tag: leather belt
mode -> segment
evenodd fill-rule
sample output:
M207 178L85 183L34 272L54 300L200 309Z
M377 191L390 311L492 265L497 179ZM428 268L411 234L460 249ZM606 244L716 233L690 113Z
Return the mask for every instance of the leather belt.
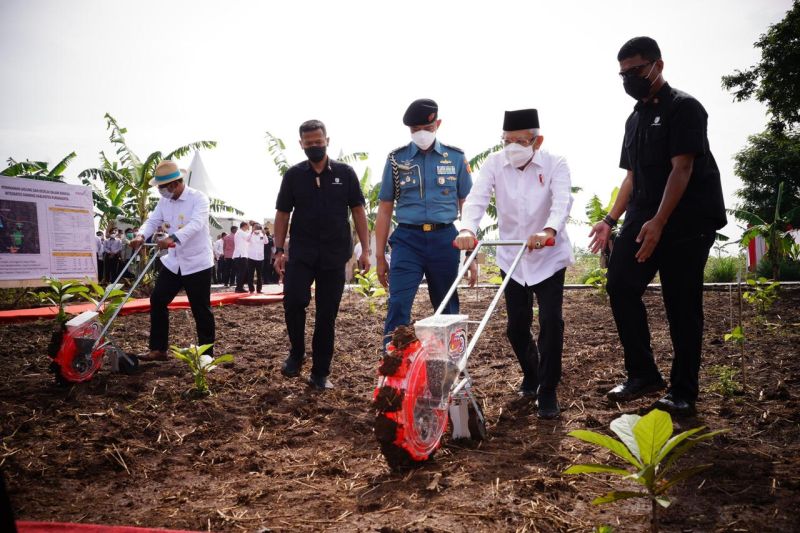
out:
M403 223L399 223L397 226L405 228L418 230L426 232L434 231L451 227L454 224L450 223L428 223L420 225L408 224Z

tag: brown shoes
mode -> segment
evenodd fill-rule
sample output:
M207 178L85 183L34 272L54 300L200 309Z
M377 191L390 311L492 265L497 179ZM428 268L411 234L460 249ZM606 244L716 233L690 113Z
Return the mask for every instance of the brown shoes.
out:
M144 361L148 362L153 361L168 361L168 355L166 351L152 350L147 353L139 355L138 358L140 361Z

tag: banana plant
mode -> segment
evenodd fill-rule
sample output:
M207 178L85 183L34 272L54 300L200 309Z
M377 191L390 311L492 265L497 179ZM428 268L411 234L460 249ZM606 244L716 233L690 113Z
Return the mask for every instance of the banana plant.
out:
M157 200L151 193L150 181L154 176L156 166L163 160L184 158L195 150L216 148L216 142L203 140L181 146L166 153L159 151L152 152L142 161L128 144L125 136L129 130L120 126L115 118L107 113L105 117L110 142L116 148L115 152L119 161L116 165L108 160L105 154L101 153L101 167L87 169L80 173L79 177L87 179L98 179L103 182L114 181L120 186L128 185L127 200L125 204L126 218L136 225L141 225L152 210ZM232 213L243 215L241 211L228 205L217 199L212 199L210 213ZM214 225L214 221L209 222Z
M729 214L733 214L736 218L745 221L748 225L739 241L742 247L746 248L753 239L760 235L766 242L767 248L766 255L772 264L774 280L778 280L780 276L780 263L790 254L795 241L790 233L800 216L800 206L794 208L785 213L781 212L781 207L784 191L784 182L780 182L778 189L774 214L771 222L766 221L756 214L742 209L734 209L728 210Z
M712 464L703 464L676 471L675 465L679 459L698 444L728 431L724 429L700 434L704 426L688 430L674 436L672 420L668 413L655 409L644 416L629 414L623 415L612 421L610 427L620 440L603 434L587 430L574 430L567 435L608 450L615 456L628 464L627 468L602 463L572 465L563 474L610 474L638 484L639 490L616 489L594 499L591 503L598 505L634 498L648 499L651 503L651 533L657 533L659 529L658 507L667 508L671 502L666 494L679 483L713 466Z
M63 174L70 163L76 156L76 152L72 152L58 162L51 170L47 162L26 160L19 162L10 157L7 161L9 166L5 169L0 171L0 175L48 181L63 182Z

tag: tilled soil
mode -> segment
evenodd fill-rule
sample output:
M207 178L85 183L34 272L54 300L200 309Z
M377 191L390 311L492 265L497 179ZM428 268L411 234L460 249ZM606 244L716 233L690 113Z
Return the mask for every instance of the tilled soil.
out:
M310 391L302 378L284 379L279 372L288 348L281 305L254 308L235 306L216 309L219 354L233 353L236 361L210 373L212 396L195 400L183 393L193 384L182 362L144 363L136 376L115 375L104 367L90 383L64 388L54 385L45 351L52 326L42 323L0 327L0 462L18 518L206 530L471 531L586 531L606 523L618 531L643 531L647 526L649 503L633 500L597 507L590 500L614 488L634 489L633 484L604 476L561 476L569 464L609 460L607 455L566 435L579 427L608 433L608 424L622 412L642 412L656 396L621 407L607 403L604 393L624 377L620 345L607 303L588 291L569 291L565 301L566 338L560 399L563 411L559 421L538 421L532 403L516 398L521 375L505 336L505 310L502 300L468 365L488 422L488 439L480 444L445 441L433 460L417 470L395 474L388 469L373 435L371 397L375 385L384 308L371 315L361 298L346 292L337 324L337 341L332 377L337 389L321 394ZM706 329L699 417L676 423L676 430L700 426L731 431L680 460L685 467L710 461L716 466L678 486L671 506L662 513L664 531L800 531L800 416L797 409L800 396L800 291L785 290L763 326L746 309L746 393L727 397L719 393L720 380L709 371L714 364L740 367L739 348L721 340L731 328L730 295L726 292L706 292ZM659 366L668 377L671 348L660 292L648 292L645 297ZM118 319L113 333L124 349L138 353L146 348L148 316L138 315ZM186 345L193 341L194 327L189 311L172 312L172 343ZM493 294L486 289L462 293L462 309L476 318ZM419 296L414 315L420 318L432 313L425 294ZM311 344L310 319L306 344Z

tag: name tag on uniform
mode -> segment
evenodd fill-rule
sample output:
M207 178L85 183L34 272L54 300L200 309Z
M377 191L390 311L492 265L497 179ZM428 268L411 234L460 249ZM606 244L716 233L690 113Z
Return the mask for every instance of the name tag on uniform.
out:
M455 174L456 170L454 165L437 165L437 174Z

